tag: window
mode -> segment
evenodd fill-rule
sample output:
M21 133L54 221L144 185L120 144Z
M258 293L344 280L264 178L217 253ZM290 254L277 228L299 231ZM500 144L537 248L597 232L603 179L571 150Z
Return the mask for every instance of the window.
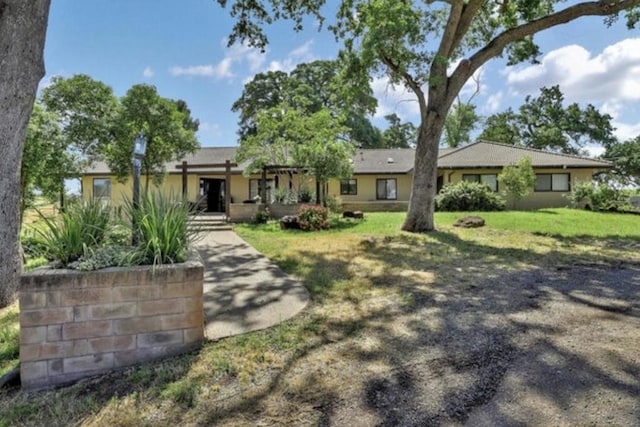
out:
M536 192L554 191L559 192L566 192L570 191L570 174L566 173L560 174L536 174L536 180L534 188Z
M347 180L341 180L340 183L340 194L343 195L357 195L357 180L355 179L351 179Z
M498 188L497 178L497 174L463 174L462 179L465 181L474 182L478 182L487 185L492 191L497 192Z
M261 195L260 187L262 180L260 179L249 179L249 199L254 200L257 196ZM272 202L271 195L271 191L274 187L274 183L273 179L266 179L266 199L261 202L268 202L266 201Z
M376 198L379 200L397 200L397 188L396 179L377 179L376 184Z
M111 196L111 187L109 178L93 178L93 197L100 199L110 200Z

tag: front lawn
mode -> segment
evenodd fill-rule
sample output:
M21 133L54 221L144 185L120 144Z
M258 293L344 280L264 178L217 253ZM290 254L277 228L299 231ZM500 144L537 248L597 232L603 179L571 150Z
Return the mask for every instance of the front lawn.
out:
M242 225L235 229L246 240L304 283L312 295L312 303L301 315L274 328L206 344L198 353L134 368L58 390L29 394L13 389L0 391L0 425L251 425L422 425L471 423L489 419L517 424L633 424L640 385L634 373L640 369L636 350L640 345L640 289L640 216L594 213L560 208L534 212L479 213L488 223L481 229L455 229L451 223L465 214L437 213L437 232L421 235L399 232L404 213L367 213L364 221L338 220L334 229L319 232L281 231L275 222L260 226ZM17 321L10 310L0 312L0 324Z

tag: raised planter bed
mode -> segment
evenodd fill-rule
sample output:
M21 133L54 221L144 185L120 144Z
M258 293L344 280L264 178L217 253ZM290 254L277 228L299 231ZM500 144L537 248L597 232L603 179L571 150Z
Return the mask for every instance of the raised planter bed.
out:
M111 371L120 368L187 352L199 347L204 337L203 288L203 265L195 251L186 263L158 267L146 266L104 269L92 272L80 272L75 270L37 269L22 276L19 294L20 314L20 374L22 387L26 389L41 389L70 383L82 378Z

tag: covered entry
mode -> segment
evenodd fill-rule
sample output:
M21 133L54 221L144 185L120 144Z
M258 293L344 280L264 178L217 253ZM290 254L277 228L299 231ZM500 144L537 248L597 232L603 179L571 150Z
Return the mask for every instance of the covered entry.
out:
M202 206L206 212L226 212L226 179L210 178L200 178L200 195L202 198L203 202L206 202L206 207Z

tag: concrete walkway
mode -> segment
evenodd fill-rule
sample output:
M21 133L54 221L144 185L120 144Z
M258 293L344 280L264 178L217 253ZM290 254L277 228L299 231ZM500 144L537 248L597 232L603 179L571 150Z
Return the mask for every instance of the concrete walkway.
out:
M214 340L270 327L294 316L306 306L309 300L308 291L297 281L286 274L277 266L243 240L234 231L217 231L204 234L196 246L205 264L204 283L205 334L208 339Z

